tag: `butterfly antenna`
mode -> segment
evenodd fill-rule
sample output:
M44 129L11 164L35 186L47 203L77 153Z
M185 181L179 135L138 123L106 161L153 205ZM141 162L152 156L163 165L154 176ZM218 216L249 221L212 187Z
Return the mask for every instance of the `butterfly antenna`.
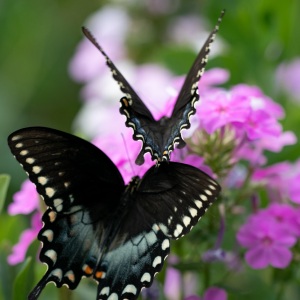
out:
M121 133L121 134L123 141L127 157L128 161L129 161L130 167L132 171L132 175L133 173L135 177L136 175L136 173L133 166L132 161L130 158L128 149L125 138L123 133Z

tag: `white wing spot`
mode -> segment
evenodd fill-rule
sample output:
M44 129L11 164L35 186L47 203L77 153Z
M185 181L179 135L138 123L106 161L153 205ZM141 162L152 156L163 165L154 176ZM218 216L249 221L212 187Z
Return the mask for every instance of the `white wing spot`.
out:
M166 250L168 247L169 249L170 243L168 239L165 239L162 243L162 247L161 245L162 250Z
M137 289L134 285L130 284L126 286L123 291L122 294L129 293L136 295L137 291Z
M42 169L42 168L38 166L34 166L32 170L34 172L32 173L39 174Z
M189 224L190 226L191 218L187 216L186 216L184 216L183 221L184 225L187 227Z
M137 134L136 137L138 139L142 140L144 143L144 138L141 134Z
M27 162L25 163L32 164L36 161L35 160L34 158L27 158L26 161Z
M207 201L208 200L207 196L206 196L202 194L199 195L200 197L203 201Z
M189 211L192 217L198 216L197 215L197 210L193 208L189 208Z
M174 236L177 237L182 233L183 227L179 224L178 223L174 232Z
M208 195L210 195L211 197L212 193L210 190L205 190L204 192Z
M203 207L201 206L203 206L201 201L199 200L194 200L194 202L199 209Z
M117 294L116 293L112 293L107 299L108 300L118 300L119 299Z
M142 276L140 281L143 282L151 282L151 277L150 273L147 272L142 275L144 276Z
M58 212L62 210L63 208L63 200L59 198L58 198L54 200L53 203L55 207Z
M50 249L48 250L43 254L46 256L53 262L54 265L57 259L57 255L56 251L52 250L54 249Z
M110 287L107 286L107 287L102 288L101 293L100 291L100 295L107 295L108 296L110 291Z
M45 177L41 176L42 177L38 177L38 181L41 185L45 185L48 181L49 180Z
M48 229L49 230L45 230L42 234L42 236L45 236L49 242L52 242L53 240L54 232L52 230Z
M17 148L19 148L23 147L23 143L18 143L14 146Z
M215 186L211 185L207 186L212 190L216 190Z
M162 259L161 256L157 256L154 260L152 264L152 265L154 268L158 265L162 263Z
M54 193L55 195L55 190L53 188L47 187L45 190L46 194L49 198L53 197Z
M28 154L30 152L27 150L22 150L20 153L20 155L24 156Z
M61 281L62 277L62 270L60 269L56 269L52 271L51 274L52 275L58 278L59 281Z
M13 137L10 139L13 141L15 141L21 138L21 136L19 135L17 135Z

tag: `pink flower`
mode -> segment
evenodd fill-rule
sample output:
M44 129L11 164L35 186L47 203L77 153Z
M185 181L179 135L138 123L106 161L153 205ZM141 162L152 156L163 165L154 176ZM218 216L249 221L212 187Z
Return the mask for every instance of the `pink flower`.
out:
M27 250L30 245L36 238L39 231L42 227L41 214L37 212L32 216L31 223L31 228L29 229L24 230L21 235L17 244L13 246L12 251L12 253L8 256L7 260L9 264L14 265L23 262L25 259L26 254Z
M270 206L265 209L261 210L260 213L261 217L266 217L271 218L274 220L284 228L286 229L288 233L297 237L299 237L300 235L300 227L299 218L300 216L298 211L292 206L288 204L286 204L272 203Z
M231 123L238 122L243 123L249 114L250 109L250 105L249 101L243 99L239 99L231 96L231 94L225 91L216 91L218 92L208 94L200 100L200 104L197 110L197 114L203 127L208 133L212 133L219 128L226 125Z
M263 94L259 87L255 86L251 86L244 84L240 84L236 85L231 88L231 92L233 93L234 97L237 97L241 99L246 98L250 100L250 103L252 110L262 110L268 112L268 114L276 119L278 119L284 117L284 111L282 107L270 98Z
M267 113L265 111L259 110L255 110L257 111L252 111L245 120L243 124L242 123L243 128L247 134L249 139L252 140L258 139L271 136L276 137L281 133L281 125L273 118Z
M8 212L10 215L23 214L28 214L39 208L39 196L36 190L36 188L34 184L28 179L23 182L23 183L21 187L21 190L17 192L13 195L13 200L15 201L8 205Z
M248 249L245 256L246 261L252 268L257 269L265 268L269 265L278 268L284 268L288 266L292 258L292 252L288 249L296 243L296 238L289 233L286 228L272 218L268 218L261 214L257 214L250 217L246 223L240 228L237 234L237 239L240 244Z

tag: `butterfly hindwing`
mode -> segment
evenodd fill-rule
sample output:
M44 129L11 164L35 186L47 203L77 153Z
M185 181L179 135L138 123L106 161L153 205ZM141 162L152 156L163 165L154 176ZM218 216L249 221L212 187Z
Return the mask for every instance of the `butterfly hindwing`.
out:
M154 278L155 274L161 270L165 259L169 253L170 249L170 245L169 238L165 236L161 230L154 227L147 230L141 231L138 235L130 237L129 239L117 248L108 252L103 258L102 264L106 269L105 278L99 280L98 291L98 299L128 299L132 300L137 298L142 288L151 286Z
M40 254L40 260L48 265L48 269L44 276L29 295L29 300L36 300L42 290L48 282L54 282L57 287L64 285L71 289L75 289L83 276L92 276L98 258L101 254L103 249L99 247L105 238L104 233L104 222L92 220L91 216L87 210L80 210L70 214L58 214L49 207L42 217L44 225L38 234L38 238L43 244Z
M124 188L124 183L121 175L116 167L108 157L100 150L90 143L74 136L57 130L40 127L32 127L19 130L10 135L8 139L8 143L11 150L28 175L31 181L36 185L38 193L43 197L47 205L59 213L68 213L82 208L82 203L86 206L93 205L96 198L103 213L112 209L117 205Z

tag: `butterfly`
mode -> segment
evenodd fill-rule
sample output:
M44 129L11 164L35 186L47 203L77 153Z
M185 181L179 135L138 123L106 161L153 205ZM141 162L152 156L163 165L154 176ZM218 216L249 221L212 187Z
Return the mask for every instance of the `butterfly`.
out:
M142 140L142 148L135 162L141 166L144 162L144 154L148 151L151 155L152 160L156 160L158 164L162 161L169 161L171 152L173 151L175 146L182 149L185 145L181 135L181 130L190 128L190 124L189 117L196 113L195 104L199 99L198 88L198 83L204 72L208 59L208 55L210 51L210 46L214 39L225 11L223 10L214 29L210 34L195 60L189 72L179 93L170 118L165 116L158 120L155 120L150 111L117 68L90 32L84 26L82 29L84 34L97 48L104 56L107 64L111 71L114 79L118 82L121 90L126 96L121 99L120 113L126 116L126 126L133 128L133 140Z
M135 176L126 186L118 169L105 153L92 144L78 137L58 130L42 127L29 127L14 132L8 138L8 144L13 154L24 169L48 207L42 218L44 225L37 236L43 245L40 254L40 260L48 265L48 270L29 295L28 299L36 300L48 282L54 282L57 287L65 285L74 290L83 276L91 277L98 282L97 299L117 300L122 299L137 299L142 288L151 286L156 273L160 271L170 250L170 240L182 237L192 229L220 193L221 188L215 180L195 167L178 162L162 162L159 166L153 165L142 178Z

